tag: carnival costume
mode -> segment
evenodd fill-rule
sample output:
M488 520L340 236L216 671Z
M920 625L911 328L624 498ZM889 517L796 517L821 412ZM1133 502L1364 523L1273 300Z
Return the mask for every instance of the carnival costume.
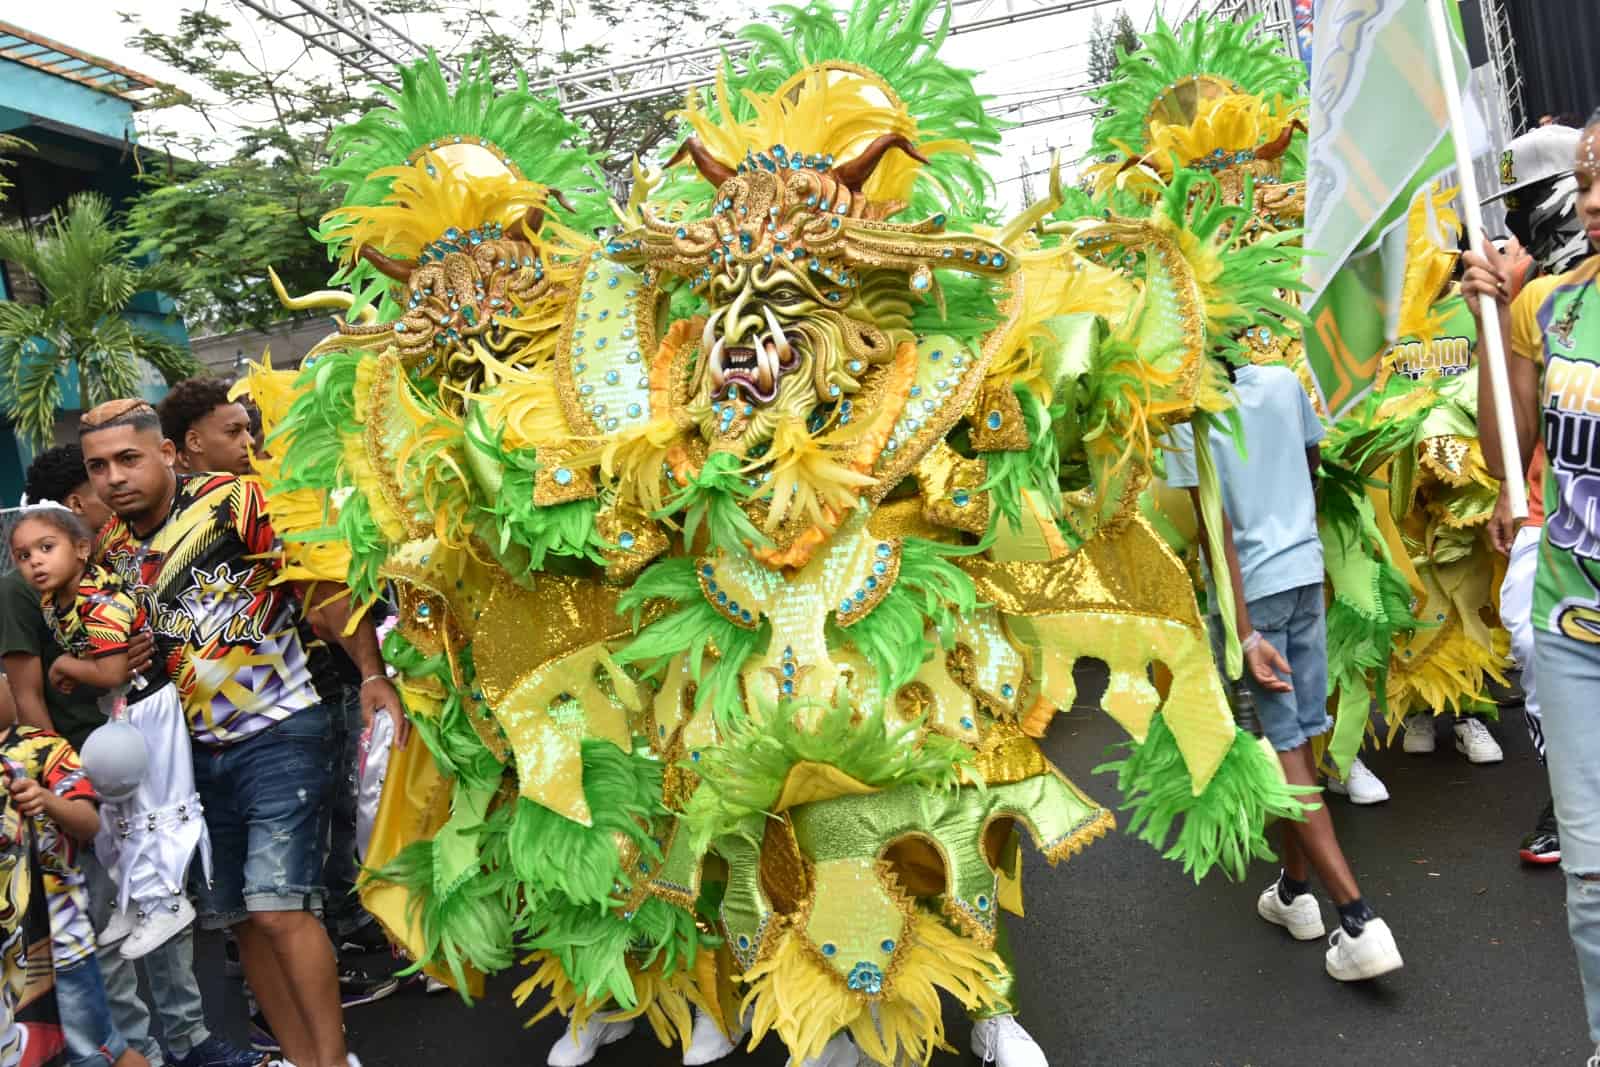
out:
M843 13L819 2L744 32L755 48L678 114L689 134L663 172L636 166L632 195L609 212L579 129L523 88L496 96L474 71L452 92L431 62L409 69L392 103L339 132L329 180L349 190L322 230L352 292L304 299L347 309L348 324L316 348L297 378L260 369L250 380L271 430L263 474L298 577L343 581L364 601L392 583L401 623L385 647L421 742L393 754L369 857L365 902L419 961L465 990L526 954L519 1002L548 989L547 1012L647 1017L662 1040L687 1040L693 1004L730 1030L749 1009L753 1043L772 1031L802 1060L844 1030L878 1063L924 1062L943 1041L941 991L978 1013L1010 1011L1010 969L996 950L998 911L1021 906L1016 826L1055 864L1110 830L1115 819L1050 765L1033 739L1076 700L1072 668L1084 656L1110 667L1103 707L1134 739L1114 768L1136 832L1198 875L1266 854L1263 820L1299 811L1271 756L1233 724L1185 571L1138 509L1157 437L1177 422L1217 418L1227 403L1221 360L1241 358L1245 331L1282 329L1276 291L1293 286L1294 256L1271 241L1246 246L1229 235L1240 219L1207 175L1179 171L1138 215L1048 220L1061 194L997 227L978 157L999 140L968 75L938 58L947 7L868 0ZM1149 680L1156 661L1171 675L1164 695Z

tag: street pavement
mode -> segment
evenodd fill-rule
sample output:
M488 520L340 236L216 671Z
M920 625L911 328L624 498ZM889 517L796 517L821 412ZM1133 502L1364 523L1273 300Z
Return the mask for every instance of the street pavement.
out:
M1276 875L1276 866L1257 864L1242 884L1213 875L1199 886L1148 846L1116 833L1054 870L1030 853L1025 881L1027 916L1012 927L1022 981L1021 1016L1053 1064L1266 1067L1583 1064L1589 1052L1579 982L1565 927L1562 877L1557 870L1523 868L1514 849L1546 798L1544 774L1531 753L1520 709L1509 709L1495 732L1507 754L1504 764L1476 768L1455 752L1447 720L1438 720L1438 752L1408 757L1396 746L1364 757L1393 793L1389 803L1366 809L1329 797L1339 835L1369 903L1393 926L1406 969L1374 982L1347 987L1325 976L1320 942L1298 943L1254 914L1257 893ZM510 999L519 974L494 979L486 999L469 1008L452 994L427 996L417 985L347 1015L352 1047L367 1067L539 1067L563 1026L556 1018L523 1028L537 1004L519 1010ZM1116 801L1111 780L1090 772L1123 735L1104 714L1081 709L1057 718L1044 747L1060 768L1104 803ZM201 955L209 1006L227 1032L243 1037L238 982L221 978L218 947L206 940ZM596 1064L660 1067L680 1062L641 1026L633 1036L601 1052ZM948 1039L957 1051L934 1062L971 1062L966 1019L947 1010ZM785 1055L771 1039L753 1054L738 1053L726 1063L779 1067ZM1332 929L1337 915L1324 896L1324 918Z

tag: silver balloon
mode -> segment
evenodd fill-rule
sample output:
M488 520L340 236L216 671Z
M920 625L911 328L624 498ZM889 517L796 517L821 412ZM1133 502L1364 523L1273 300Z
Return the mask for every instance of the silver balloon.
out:
M95 730L85 741L79 756L84 771L102 799L114 803L128 799L136 793L147 772L149 757L144 738L138 729L124 721L110 721Z

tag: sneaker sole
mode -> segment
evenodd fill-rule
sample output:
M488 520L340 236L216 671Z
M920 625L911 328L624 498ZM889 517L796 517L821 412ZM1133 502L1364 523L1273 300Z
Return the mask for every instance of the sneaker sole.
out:
M399 980L392 979L387 982L363 994L351 996L347 999L341 996L341 1005L346 1009L373 1003L386 998L396 992L399 987Z
M1520 849L1519 854L1522 861L1526 864L1538 866L1545 866L1559 864L1561 860L1561 855L1559 851L1552 853L1536 853L1527 849Z
M1313 927L1308 924L1290 924L1280 915L1269 910L1262 899L1258 897L1258 915L1266 921L1285 930L1297 941L1308 941L1320 939L1326 932L1326 926L1320 921Z
M1363 981L1373 979L1403 969L1403 959L1396 949L1394 951L1364 962L1361 966L1350 972L1336 971L1331 962L1326 962L1325 968L1330 977L1343 982Z
M1403 743L1402 748L1404 752L1409 755L1425 755L1434 753L1436 750L1436 745L1432 745L1425 747L1415 747L1408 743Z

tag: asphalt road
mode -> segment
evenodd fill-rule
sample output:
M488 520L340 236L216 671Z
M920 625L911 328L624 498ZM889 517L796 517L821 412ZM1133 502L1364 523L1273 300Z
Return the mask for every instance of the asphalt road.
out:
M1561 874L1520 866L1514 847L1545 800L1545 785L1516 708L1495 729L1507 755L1499 766L1473 767L1454 751L1447 725L1439 721L1439 750L1430 757L1405 756L1396 747L1367 758L1394 795L1388 804L1364 809L1330 798L1337 829L1368 900L1391 925L1408 965L1396 975L1358 986L1343 986L1324 975L1320 943L1298 943L1254 915L1255 896L1277 871L1261 863L1241 885L1214 875L1198 887L1146 845L1114 834L1054 871L1032 854L1026 880L1028 915L1012 927L1023 983L1021 1016L1055 1065L1318 1067L1322 1065L1580 1065L1589 1053L1580 988L1565 923ZM494 980L486 1000L468 1008L452 995L428 996L415 986L347 1015L352 1047L368 1067L541 1065L562 1024L551 1018L530 1029L509 996L517 975ZM1116 798L1110 782L1089 773L1121 732L1098 712L1080 711L1057 720L1045 748L1063 770L1104 802ZM217 945L206 942L201 948L209 1005L224 1030L242 1037L238 984L221 978ZM679 1062L641 1027L632 1037L603 1051L597 1064L660 1067ZM772 1040L754 1052L724 1062L774 1067L785 1062L781 1048ZM976 1062L967 1051L969 1024L952 1010L946 1024L961 1061ZM1331 927L1336 916L1324 897L1324 915Z

